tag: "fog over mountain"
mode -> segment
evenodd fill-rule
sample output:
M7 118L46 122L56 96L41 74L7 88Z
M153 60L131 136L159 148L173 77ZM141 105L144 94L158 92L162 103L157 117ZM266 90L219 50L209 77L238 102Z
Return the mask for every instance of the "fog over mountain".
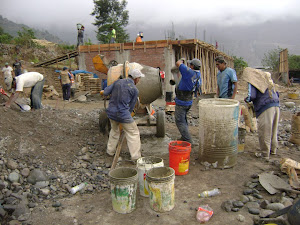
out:
M215 45L216 41L218 42L218 49L225 52L227 54L243 58L251 66L257 67L261 65L261 61L265 53L278 47L283 48L288 48L290 54L300 55L300 29L296 29L300 23L300 19L296 20L290 21L269 21L262 24L247 26L228 26L224 27L214 24L204 24L206 25L195 24L185 25L173 23L175 34L175 38L182 39L189 39L196 38L203 41ZM139 31L143 31L144 35L144 41L157 40L163 40L168 38L168 34L172 29L172 23L167 26L154 26L144 25L140 23L131 23L125 28L130 35L130 40L135 40L136 35ZM54 29L47 30L68 43L76 44L76 28L70 28L62 30ZM85 32L85 39L91 39L93 43L97 44L98 42L96 38L96 26L88 25Z

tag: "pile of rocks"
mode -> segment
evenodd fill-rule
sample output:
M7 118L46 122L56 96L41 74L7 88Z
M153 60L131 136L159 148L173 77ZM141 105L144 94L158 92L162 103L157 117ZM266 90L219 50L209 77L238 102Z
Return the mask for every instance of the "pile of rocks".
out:
M251 176L252 180L246 183L245 186L246 187L243 191L243 195L241 195L239 199L233 199L223 202L221 206L224 211L229 212L239 212L242 208L246 208L250 214L254 215L254 221L258 221L262 218L264 218L269 215L288 206L292 205L297 200L294 200L300 197L293 193L284 193L280 196L276 195L269 200L265 199L261 193L265 190L259 183L259 178L257 174L254 174ZM242 223L245 219L240 213L237 218ZM287 220L282 215L278 220Z
M56 199L62 197L66 197L70 195L70 188L83 182L89 183L83 191L92 192L98 190L106 190L109 188L108 181L108 169L111 165L111 162L107 163L105 159L101 159L97 161L91 159L100 156L93 148L89 149L84 146L78 154L77 159L73 161L71 169L66 168L63 161L59 159L56 171L45 170L45 168L39 168L38 164L29 166L15 160L7 159L2 156L0 158L0 169L1 173L0 182L0 220L7 221L14 219L21 221L25 221L29 219L31 210L29 210L45 199Z
M109 189L109 183L108 174L112 159L106 158L101 145L96 140L97 136L94 132L98 132L97 125L97 119L98 111L93 111L86 114L80 114L75 110L69 110L68 115L74 115L82 121L81 125L75 128L70 125L70 133L76 135L73 140L77 140L78 149L65 149L70 157L66 160L58 155L58 159L51 162L46 160L44 153L51 150L51 145L37 147L32 145L22 146L31 152L34 151L34 155L26 154L20 154L19 149L12 150L8 140L16 139L14 135L19 135L21 134L7 133L11 136L0 136L0 224L5 224L9 221L14 220L22 221L22 224L26 224L34 207L41 203L47 199L55 199L53 206L59 210L60 206L59 199L73 196L70 192L70 188L86 181L87 185L81 192L90 193ZM54 137L60 138L61 128L56 127L56 123L52 123L53 127L57 134L50 137L55 141ZM81 137L76 134L85 129ZM45 116L44 120L51 122L49 117ZM68 129L70 124L65 124L64 130ZM24 134L24 140L27 134Z

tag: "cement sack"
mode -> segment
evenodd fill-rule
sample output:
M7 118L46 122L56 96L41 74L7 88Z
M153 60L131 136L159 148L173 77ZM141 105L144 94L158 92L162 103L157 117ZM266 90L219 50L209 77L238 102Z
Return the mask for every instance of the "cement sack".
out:
M298 176L299 173L300 175L300 163L296 161L289 158L282 158L280 162L281 166L280 164L281 171L289 175L289 182L292 187L296 189L300 189L300 182Z
M290 142L294 144L300 145L300 112L298 112L298 113L292 116L291 132L291 136L289 140L289 142Z
M265 93L265 92L269 85L269 83L265 78L265 74L267 73L261 70L257 69L255 69L250 67L246 67L243 72L242 77L242 79L251 84L258 89L261 93Z
M123 72L124 66L123 64L119 64L116 66L114 66L109 69L107 75L107 84L108 86L115 82L117 80L121 77L123 77L124 71ZM134 62L132 63L125 62L125 77L128 77L128 74L129 70L133 69L137 69L142 70L143 68L143 66L139 64Z

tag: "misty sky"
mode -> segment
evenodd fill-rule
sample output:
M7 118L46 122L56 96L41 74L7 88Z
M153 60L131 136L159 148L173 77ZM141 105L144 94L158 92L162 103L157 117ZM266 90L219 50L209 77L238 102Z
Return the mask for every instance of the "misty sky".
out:
M145 36L144 40L147 40L147 31L143 30L143 27L162 27L155 33L155 39L164 39L166 29L170 29L172 22L177 28L181 26L211 24L228 26L243 25L252 25L280 19L285 20L300 19L300 0L294 0L216 0L212 1L192 0L128 0L127 10L129 10L129 24L127 28L130 33L130 38L134 40L136 35L139 31L143 31ZM80 23L84 24L87 30L95 30L95 26L91 25L94 21L94 17L90 15L94 7L93 0L1 0L0 14L4 17L16 23L23 23L34 28L50 30L56 30L55 35L60 34L60 38L65 30L74 29L74 36L76 36L76 23ZM92 31L89 35L93 35ZM153 40L153 33L151 37Z

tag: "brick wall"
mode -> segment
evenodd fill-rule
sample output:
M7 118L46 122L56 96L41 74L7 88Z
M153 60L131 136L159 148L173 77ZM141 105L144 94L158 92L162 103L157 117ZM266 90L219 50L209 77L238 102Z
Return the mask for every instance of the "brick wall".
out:
M144 49L129 50L125 50L125 51L129 51L129 58L125 60L127 60L130 62L134 62L153 67L155 67L153 68L160 67L163 71L165 67L164 48L147 48L145 52ZM82 53L80 54L84 54L85 58L86 70L90 72L92 72L98 75L101 80L107 78L107 76L95 70L92 60L97 54L98 56L98 52L91 52L89 53ZM105 56L109 63L112 60L116 60L116 55L121 53L118 51L101 51L100 54ZM120 63L124 63L122 62L117 62Z

